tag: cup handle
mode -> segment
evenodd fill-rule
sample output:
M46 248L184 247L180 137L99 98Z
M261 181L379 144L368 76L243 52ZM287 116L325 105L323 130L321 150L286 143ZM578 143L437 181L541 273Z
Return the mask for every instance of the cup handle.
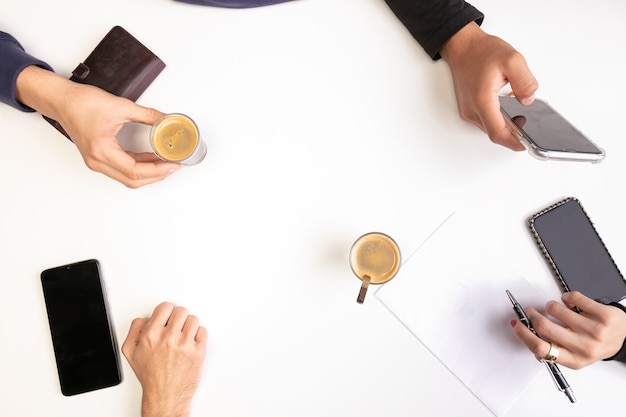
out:
M362 304L363 304L367 291L368 287L372 278L367 275L364 275L362 279L362 283L357 299L357 303Z

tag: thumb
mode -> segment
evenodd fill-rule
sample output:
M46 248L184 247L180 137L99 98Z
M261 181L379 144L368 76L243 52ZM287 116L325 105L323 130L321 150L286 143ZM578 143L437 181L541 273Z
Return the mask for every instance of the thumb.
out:
M152 125L160 118L166 114L153 108L145 107L132 102L128 113L129 117L129 121L134 122L142 123L148 125Z
M534 95L538 87L538 83L528 67L526 62L523 57L516 57L519 61L514 64L509 66L506 71L506 76L511 86L513 94L521 104L528 105L534 101Z

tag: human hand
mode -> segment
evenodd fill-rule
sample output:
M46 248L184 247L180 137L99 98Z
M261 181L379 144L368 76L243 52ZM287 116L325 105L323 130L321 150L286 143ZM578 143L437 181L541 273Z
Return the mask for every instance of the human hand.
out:
M59 122L75 144L82 156L85 163L91 170L102 173L120 182L130 188L135 188L164 179L180 168L180 164L162 161L152 152L136 153L124 151L115 137L126 122L135 122L151 125L163 114L157 110L141 106L127 99L113 95L97 87L73 82L54 73L35 66L26 67L19 75L16 84L16 97L22 103Z
M523 56L508 43L497 37L486 34L476 23L472 22L459 31L445 44L440 53L450 68L459 112L462 118L471 122L487 133L491 141L516 151L524 150L524 146L519 141L508 129L500 109L498 94L503 87L510 83L513 94L521 104L529 105L533 102L538 83L529 69Z
M527 307L526 312L535 330L541 338L533 334L527 327L515 320L511 322L516 335L528 348L538 360L542 360L550 350L550 342L557 344L560 351L556 362L573 369L580 369L597 361L611 357L619 351L624 343L626 336L626 314L619 308L602 304L591 299L576 291L563 293L562 298L564 305L554 301L549 301L546 305L546 312L553 317L561 322L561 324L554 323L535 309ZM577 313L572 310L575 306L583 312Z
M122 346L122 351L140 382L143 390L142 405L142 417L177 417L189 415L191 401L200 381L206 351L207 339L206 329L200 325L197 317L189 314L185 308L165 302L156 307L150 320L138 318L131 323L128 335Z

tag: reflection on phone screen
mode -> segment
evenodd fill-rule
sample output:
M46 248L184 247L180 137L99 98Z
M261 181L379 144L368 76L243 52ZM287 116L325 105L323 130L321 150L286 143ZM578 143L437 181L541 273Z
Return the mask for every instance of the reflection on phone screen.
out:
M576 290L598 301L606 303L620 300L626 296L626 284L620 272L579 202L575 199L568 199L561 204L537 216L532 219L532 226L543 244L548 254L569 290Z

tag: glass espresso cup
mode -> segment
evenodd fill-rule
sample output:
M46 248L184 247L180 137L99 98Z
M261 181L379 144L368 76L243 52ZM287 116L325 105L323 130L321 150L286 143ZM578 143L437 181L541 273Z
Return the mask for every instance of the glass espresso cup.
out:
M172 113L159 118L152 127L150 133L150 144L155 154L162 160L173 162L178 162L184 165L194 165L200 163L205 157L207 150L205 142L201 138L198 127L193 120L184 114L176 113Z
M358 278L362 280L362 284L357 299L358 304L363 304L369 284L381 284L387 282L395 276L400 266L401 260L401 256L399 248L397 244L392 238L385 234L376 232L372 232L363 235L356 240L352 246L349 257L351 269Z

